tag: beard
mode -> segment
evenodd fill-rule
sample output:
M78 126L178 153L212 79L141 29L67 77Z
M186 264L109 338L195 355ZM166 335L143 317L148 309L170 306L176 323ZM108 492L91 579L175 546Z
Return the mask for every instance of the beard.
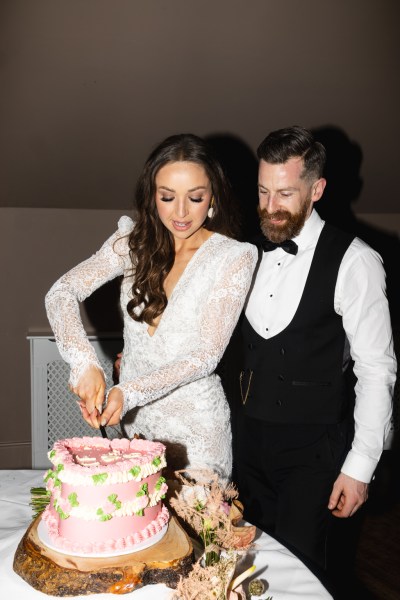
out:
M260 219L260 225L262 232L266 238L275 243L280 243L286 240L292 239L298 235L303 228L311 202L311 197L304 202L304 203L298 212L294 213L281 209L269 214L266 209L257 208ZM282 225L278 225L272 222L272 219L281 219L286 221Z

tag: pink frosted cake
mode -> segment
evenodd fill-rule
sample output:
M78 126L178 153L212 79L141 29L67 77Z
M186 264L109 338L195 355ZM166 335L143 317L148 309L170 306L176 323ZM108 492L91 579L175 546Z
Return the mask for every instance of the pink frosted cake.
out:
M94 437L63 439L55 443L48 456L54 467L45 474L46 487L51 494L50 501L42 516L49 538L54 545L62 551L83 554L107 554L120 550L125 552L158 535L169 521L169 512L162 502L167 490L167 485L161 473L166 464L164 444L140 439L120 439L110 440Z

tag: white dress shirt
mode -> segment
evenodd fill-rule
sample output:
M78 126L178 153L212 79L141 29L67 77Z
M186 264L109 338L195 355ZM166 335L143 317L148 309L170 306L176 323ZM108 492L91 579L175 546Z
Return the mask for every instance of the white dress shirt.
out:
M393 346L391 323L386 295L385 274L380 255L359 238L355 238L344 255L339 271L335 289L334 304L335 312L342 317L356 376L355 434L352 446L342 466L342 472L358 480L369 483L377 465L390 429L392 410L392 399L397 367ZM265 339L271 338L286 328L294 317L302 295L318 239L325 223L314 209L300 233L294 240L298 245L298 253L294 256L279 248L263 254L252 291L246 305L245 314L254 330ZM344 367L347 361L344 355Z

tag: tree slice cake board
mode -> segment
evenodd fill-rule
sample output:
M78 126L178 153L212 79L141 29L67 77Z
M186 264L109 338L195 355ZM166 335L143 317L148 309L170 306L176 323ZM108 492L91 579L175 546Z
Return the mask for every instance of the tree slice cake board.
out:
M44 544L38 533L40 515L29 527L19 544L14 557L13 568L15 572L34 588L46 594L54 596L72 596L105 593L124 594L148 584L162 583L171 588L175 588L180 576L185 576L190 572L194 558L193 546L189 537L173 515L170 519L167 531L160 541L149 547L132 553L109 557L95 558L69 555L58 552Z

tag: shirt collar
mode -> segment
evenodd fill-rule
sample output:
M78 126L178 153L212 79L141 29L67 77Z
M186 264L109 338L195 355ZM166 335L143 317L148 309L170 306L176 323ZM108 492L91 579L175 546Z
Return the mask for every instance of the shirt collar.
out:
M300 250L307 248L308 246L315 245L321 232L324 225L324 221L320 217L314 208L305 223L299 235L292 239L298 244Z

